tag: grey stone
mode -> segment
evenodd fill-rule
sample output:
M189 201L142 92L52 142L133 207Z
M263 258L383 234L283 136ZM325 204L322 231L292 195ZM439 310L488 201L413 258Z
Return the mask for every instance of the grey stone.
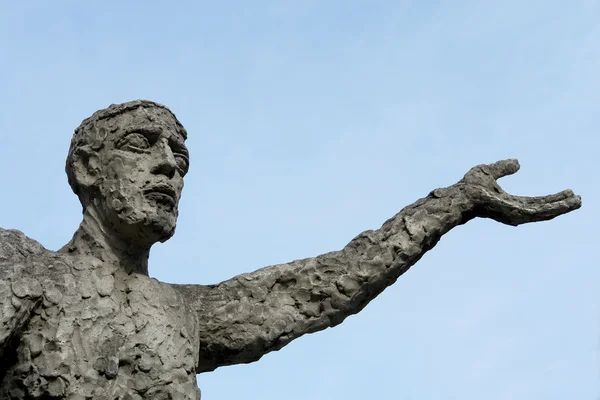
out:
M152 244L168 240L175 232L180 197L189 162L185 129L166 107L149 101L134 101L102 109L81 123L73 136L66 166L68 180L83 207L83 221L70 242L57 252L50 251L18 231L0 229L0 379L0 399L200 399L195 374L214 370L221 366L252 362L305 334L331 327L356 313L420 259L449 230L478 216L511 225L548 220L581 207L581 199L568 190L549 196L531 198L507 195L495 180L518 171L519 165L515 159L474 167L457 184L435 190L386 221L380 229L362 232L342 249L316 257L268 267L213 285L170 285L148 277L148 256Z
M110 295L113 289L114 285L114 277L111 275L97 279L96 286L99 295L104 297Z

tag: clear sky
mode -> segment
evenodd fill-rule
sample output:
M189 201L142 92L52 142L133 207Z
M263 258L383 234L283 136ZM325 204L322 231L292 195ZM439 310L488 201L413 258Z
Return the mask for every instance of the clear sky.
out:
M197 377L205 399L319 400L408 399L566 400L600 399L600 269L598 264L600 83L600 2L596 0L548 1L374 1L194 1L4 1L0 2L0 227L19 229L52 250L68 242L81 219L80 205L68 186L63 166L72 132L91 113L110 104L143 98L169 105L188 130L192 162L183 196L177 233L169 242L155 247L150 258L151 275L167 282L214 283L261 267L340 249L360 231L377 228L389 217L433 189L455 183L473 165L514 157L521 161L521 172L500 182L509 193L540 196L570 187L583 198L583 208L553 221L514 228L478 219L449 232L431 252L365 309L335 328L304 337L253 364L223 368Z

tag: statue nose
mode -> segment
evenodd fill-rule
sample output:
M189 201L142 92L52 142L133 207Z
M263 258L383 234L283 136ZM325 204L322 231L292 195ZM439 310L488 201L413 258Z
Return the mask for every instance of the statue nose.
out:
M162 138L157 144L158 148L158 158L157 162L152 171L155 174L161 174L166 176L170 179L173 178L177 167L177 163L173 153L170 147L166 138Z

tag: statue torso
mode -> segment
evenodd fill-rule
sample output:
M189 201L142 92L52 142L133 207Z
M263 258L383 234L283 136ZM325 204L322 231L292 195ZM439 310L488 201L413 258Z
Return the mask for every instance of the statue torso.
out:
M198 325L195 313L190 312L174 288L144 275L128 273L118 266L104 264L95 258L78 258L48 252L42 256L31 256L16 267L23 268L41 283L44 294L24 330L17 338L16 353L8 354L4 376L0 376L0 399L200 399L200 394L196 382L196 365L198 361Z

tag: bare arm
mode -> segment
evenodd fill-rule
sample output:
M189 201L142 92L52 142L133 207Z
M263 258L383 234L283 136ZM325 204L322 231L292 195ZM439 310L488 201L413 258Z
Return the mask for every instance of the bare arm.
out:
M25 261L32 255L39 254L46 251L39 243L27 237L22 232L11 230L0 229L0 357L4 356L4 351L12 339L17 336L19 332L31 317L31 313L36 304L41 300L42 288L39 282L30 276L31 265L25 267Z
M443 234L475 217L491 218L506 224L513 225L550 219L580 207L580 198L569 191L542 197L520 197L508 195L496 183L497 178L516 172L519 167L516 160L505 160L494 164L477 166L455 185L435 191L402 210L377 230L363 232L341 250L316 257L264 268L249 274L243 274L214 286L176 285L184 294L198 314L200 321L200 355L199 372L210 371L220 366L253 362L268 352L279 349L300 336L339 324L348 316L358 312L416 262L437 243Z

